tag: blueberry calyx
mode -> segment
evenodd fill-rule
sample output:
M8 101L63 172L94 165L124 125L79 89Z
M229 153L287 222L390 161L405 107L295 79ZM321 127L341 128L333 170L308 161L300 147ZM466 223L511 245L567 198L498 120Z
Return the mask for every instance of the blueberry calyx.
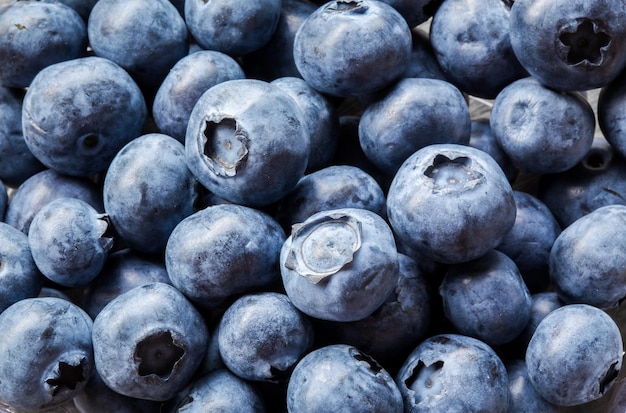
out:
M419 404L429 394L440 394L443 390L440 381L437 376L440 374L440 370L443 368L444 362L440 360L436 361L429 365L427 365L420 359L417 365L413 370L412 373L404 382L407 388L413 390L414 394L415 404Z
M290 269L307 278L311 283L316 284L323 279L340 271L344 266L353 261L354 255L361 246L361 237L362 229L361 222L351 216L342 214L328 214L312 221L294 225L292 229L292 243L285 262L286 268Z
M73 360L59 361L54 367L52 371L51 377L47 378L45 382L48 388L48 392L54 397L66 391L74 391L79 384L85 381L85 377L84 373L86 360L85 357L78 357L78 360Z
M78 138L78 142L81 150L85 153L96 153L101 145L102 141L99 135L95 133L88 133Z
M599 391L601 395L605 393L605 391L609 389L614 381L617 377L620 371L620 370L617 366L619 362L617 361L611 365L605 375L600 379L599 384Z
M328 5L327 10L335 11L340 13L347 12L355 12L362 13L367 10L367 6L362 3L364 2L357 0L338 0Z
M367 364L369 369L375 374L379 373L384 369L375 359L368 355L363 353L355 348L350 348L349 351L352 356L358 361L363 362Z
M160 331L146 337L137 344L134 356L136 363L138 363L138 372L140 376L146 376L155 375L164 380L168 379L174 369L175 365L181 360L185 353L184 349L176 344L169 331Z
M568 64L574 66L584 64L594 66L601 66L604 60L604 54L611 42L611 37L606 32L602 31L597 23L590 19L583 18L577 19L574 23L567 25L561 29L558 39L563 47L557 47L560 57Z
M467 157L459 157L452 159L444 155L439 154L434 159L432 164L424 171L424 175L431 180L426 182L432 186L433 193L440 194L460 193L472 189L484 181L484 176L479 172L472 169L472 160Z
M108 251L112 250L115 238L112 224L108 214L100 214L98 218L98 227L100 236L99 237L100 244L103 249L104 250Z
M205 121L205 127L203 134L206 139L204 147L204 152L208 165L216 175L220 176L233 177L244 164L248 156L248 148L249 140L246 132L242 130L234 119L230 118L223 118L216 122L209 120Z

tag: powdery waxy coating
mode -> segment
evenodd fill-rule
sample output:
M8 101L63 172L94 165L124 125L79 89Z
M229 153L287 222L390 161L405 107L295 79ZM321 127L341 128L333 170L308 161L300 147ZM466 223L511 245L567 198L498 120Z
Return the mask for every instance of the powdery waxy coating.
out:
M354 412L376 412L399 413L404 412L401 394L389 373L373 358L352 346L341 344L336 344L319 348L307 354L295 367L287 388L287 409L289 413Z
M338 96L352 96L365 95L377 91L390 84L401 76L408 66L412 44L410 29L403 17L394 8L383 2L364 0L335 0L322 5L305 20L298 30L294 39L293 53L296 67L307 83L320 92Z
M98 315L94 321L93 330L94 355L97 372L108 387L121 394L131 397L156 401L164 401L173 397L191 381L205 354L209 334L203 318L182 293L170 285L162 283L151 283L133 289L119 296L109 303Z
M280 269L285 291L294 305L301 311L310 316L324 320L339 321L355 321L365 318L380 307L395 287L399 276L398 254L392 232L385 220L375 213L368 210L355 208L342 208L316 213L300 224L294 225L292 232L283 245L280 256Z
M211 192L227 201L253 207L265 206L277 201L293 189L306 170L310 147L310 140L303 124L301 112L292 98L280 88L263 81L252 79L238 79L220 83L207 90L200 98L192 111L187 128L185 144L187 165L196 178Z
M177 61L160 85L154 99L152 111L155 123L161 132L175 138L184 144L188 121L194 106L202 94L211 87L226 80L241 79L246 77L243 70L235 59L223 53L212 50L203 50L189 54Z
M40 71L31 84L23 100L22 121L24 138L29 149L44 165L61 173L78 176L90 176L105 170L117 152L130 140L140 135L147 113L144 98L136 83L121 67L107 59L91 56L54 64Z
M255 381L278 382L286 382L294 366L310 349L313 343L313 327L310 320L294 306L285 294L271 292L242 295L228 307L221 318L218 330L218 345L221 358L228 369L242 379Z
M32 255L37 267L45 277L60 285L68 287L86 286L100 273L113 246L113 238L108 217L104 214L100 213L86 202L76 198L59 198L44 206L34 217L28 233L28 240Z
M626 29L621 18L626 12L626 2L610 0L558 0L546 2L539 0L515 0L511 8L510 19L510 40L515 54L521 63L530 74L548 87L561 90L587 90L602 87L615 78L622 70L626 64Z
M150 133L134 139L123 147L116 155L106 173L103 186L104 208L121 240L138 252L157 253L164 251L169 236L178 223L195 211L195 204L198 198L199 185L187 166L185 158L185 148L180 142L170 136L158 133Z
M186 0L184 7L184 15L189 31L198 44L205 49L219 51L237 57L250 53L260 48L268 42L276 29L280 17L281 7L281 0L241 0L235 3L228 0Z
M403 397L406 413L429 413L434 411L449 412L461 412L468 411L498 413L507 412L509 394L507 372L502 361L492 348L478 339L456 334L442 334L428 338L418 345L408 357L396 376L396 382Z
M560 299L566 304L581 303L593 305L603 309L616 308L626 298L626 258L623 253L626 248L626 205L607 205L591 212L575 221L563 230L555 241L550 254L550 275L552 283Z
M490 124L497 141L516 167L523 171L540 174L563 172L573 167L587 154L593 143L595 128L595 117L592 106L581 94L574 92L559 92L544 86L532 77L527 77L508 84L495 98L490 115Z
M180 222L172 232L165 249L165 263L171 282L191 300L198 305L205 308L218 308L237 295L269 287L280 279L278 265L280 251L286 236L279 224L270 216L258 210L240 205L222 204L208 207L193 214Z
M4 356L0 363L0 399L14 408L32 411L57 406L70 400L80 392L89 379L94 368L94 357L92 347L92 319L77 306L66 300L47 296L46 298L28 298L17 302L0 314L0 327L3 333L0 339L0 351Z
M622 338L619 328L608 314L596 307L585 304L570 304L561 307L549 313L539 324L528 346L525 357L529 377L536 391L547 400L559 406L573 406L599 399L613 384L621 369L624 352Z
M369 159L382 171L392 177L405 160L416 151L427 145L449 143L468 145L471 132L471 120L468 106L463 95L459 89L447 81L435 79L407 78L399 81L386 92L383 97L369 104L364 111L361 117L358 130L361 147Z
M504 236L514 225L516 211L512 188L506 177L494 159L483 151L467 146L455 144L433 144L419 150L409 157L396 173L387 195L387 215L397 237L412 250L435 261L449 264L469 261L481 256L498 245Z
M84 56L87 51L87 29L84 21L76 11L61 2L15 1L0 14L0 85L7 87L18 88L28 87L39 71L52 64Z

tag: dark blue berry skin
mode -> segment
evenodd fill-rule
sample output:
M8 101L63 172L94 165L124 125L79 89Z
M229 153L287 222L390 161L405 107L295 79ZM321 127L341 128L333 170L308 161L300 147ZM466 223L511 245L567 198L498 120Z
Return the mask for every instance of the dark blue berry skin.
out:
M516 0L511 7L510 20L510 40L515 54L520 62L531 75L550 88L562 90L586 90L602 87L607 84L619 74L626 64L626 28L620 18L626 11L626 5L622 3L615 3L610 0L577 1L563 0L547 2L536 0Z
M128 397L114 391L107 386L94 369L91 377L81 392L76 395L73 400L76 409L81 413L107 413L111 412L122 413L152 413L156 411L161 411L161 403L159 402Z
M416 27L411 30L412 38L412 48L409 63L403 77L429 78L433 79L448 80L438 62L427 32L420 27Z
M283 0L279 20L272 36L262 47L242 57L243 67L248 77L269 81L282 77L301 77L294 60L293 51L293 43L297 30L306 18L315 11L318 6L309 0Z
M302 222L315 213L323 211L341 208L358 208L367 209L384 217L386 199L382 189L375 179L358 167L347 165L333 165L306 175L299 181L295 188L280 201L277 208L276 216L286 230L290 231L291 225Z
M623 344L619 328L608 314L596 307L584 304L570 304L561 307L551 312L541 321L529 343L525 358L529 377L536 391L549 402L561 406L573 406L599 399L613 384L622 366Z
M383 0L384 3L388 4L398 11L405 19L409 27L413 28L425 22L435 14L436 10L440 7L442 0Z
M87 285L81 297L81 306L94 320L97 315L111 300L135 287L155 282L171 283L163 262L153 256L141 255L129 248L125 248L109 254L102 269L96 278Z
M243 295L231 304L221 318L218 331L218 344L221 357L228 369L240 378L253 381L286 382L294 366L310 349L313 343L313 327L310 320L294 306L285 294L271 292Z
M292 228L292 232L283 245L280 258L280 269L285 290L293 304L307 315L324 320L337 321L356 321L367 317L383 304L396 285L399 274L398 254L392 232L385 220L377 214L366 209L350 208L343 208L319 212Z
M35 1L16 1L0 14L0 85L5 87L20 88L27 87L40 70L54 63L77 58L84 56L87 50L87 29L85 23L79 14L72 8L60 3L51 3Z
M580 93L562 93L548 88L533 78L529 77L515 81L504 88L495 99L490 116L490 125L500 145L516 167L523 171L540 174L561 172L571 168L582 159L592 146L595 129L595 115L589 102Z
M506 412L508 403L508 382L506 369L502 361L492 348L478 339L456 334L440 334L429 338L420 343L408 357L396 376L396 380L404 401L405 412L415 413L439 411L444 412Z
M440 65L447 78L465 92L474 96L493 99L503 87L514 81L527 75L515 56L510 42L509 33L510 7L505 0L445 0L437 10L433 18L430 30L430 40Z
M170 136L158 133L149 133L132 140L117 153L105 175L103 187L104 207L120 240L136 251L148 253L160 253L164 251L170 233L181 220L195 212L194 204L198 196L198 184L186 165L184 145Z
M364 0L335 0L322 5L303 22L295 35L293 50L296 67L302 76L312 87L321 92L337 96L351 96L366 95L377 91L389 85L403 74L408 66L411 50L411 32L405 20L394 8L383 2Z
M6 211L8 204L9 199L6 185L0 180L0 221L3 222Z
M281 0L244 0L234 4L227 0L208 1L200 0L187 0L185 4L185 18L189 31L197 43L204 49L221 51L234 57L238 57L252 52L260 48L268 42L276 29L280 17L281 7Z
M382 98L368 105L361 117L358 130L360 143L365 154L379 169L392 176L410 155L427 145L448 143L459 144L469 144L471 129L471 120L468 106L462 93L453 85L443 80L422 78L407 78L401 80L388 90Z
M549 257L552 246L561 231L561 227L548 207L536 197L526 192L514 191L514 195L516 207L516 218L514 226L504 237L496 249L504 253L514 261L531 293L542 291L550 284L549 271Z
M310 86L302 79L298 77L283 77L274 80L270 83L285 91L296 103L302 112L302 118L304 126L310 139L310 151L307 166L307 172L311 172L322 168L330 164L336 150L339 130L339 120L337 112L329 100Z
M513 164L511 160L501 147L490 126L490 119L488 118L476 118L471 120L471 131L469 143L468 145L486 152L493 157L500 166L511 183L513 183L519 174L518 170Z
M566 304L581 303L593 305L603 309L610 309L618 306L626 296L626 261L622 252L626 246L625 230L626 226L626 205L607 205L591 212L575 221L563 230L555 241L550 254L550 275L552 283L561 300Z
M86 202L76 198L59 198L42 207L32 220L28 235L29 244L33 258L38 268L44 276L59 285L70 287L84 286L91 282L101 271L113 245L113 239L110 233L110 224L106 215L99 212Z
M0 178L5 184L13 187L17 187L29 177L45 168L30 151L25 142L22 130L22 110L23 92L18 90L0 86Z
M463 262L478 258L497 246L514 225L516 210L512 188L508 180L494 159L485 152L468 146L453 144L433 144L420 149L408 158L395 175L387 195L387 215L396 236L413 251L437 262L449 264Z
M558 413L560 408L544 399L535 389L529 378L525 361L520 359L511 359L505 365L507 370L510 392L509 403L507 413L514 413L537 412L548 413Z
M218 412L263 413L267 411L263 400L259 392L251 383L238 377L226 369L222 369L198 378L193 381L177 395L172 404L171 412L202 412L209 411Z
M626 204L626 162L602 136L595 138L591 149L580 162L570 169L561 173L541 175L539 182L537 197L547 205L563 228L569 225L577 219L602 206L614 204Z
M28 411L37 411L60 405L70 400L84 388L94 368L94 359L92 345L92 321L86 313L73 303L63 299L49 297L47 298L28 298L15 303L0 314L0 327L3 332L0 342L1 353L5 355L0 364L0 398L11 407Z
M42 207L55 199L67 197L80 199L86 202L97 210L103 212L104 210L101 190L94 182L86 178L63 175L49 168L35 174L22 183L15 191L9 203L5 216L5 222L25 233L28 234L32 220Z
M191 381L203 358L208 341L208 330L202 317L182 293L170 285L163 283L152 283L137 287L115 298L98 314L93 325L93 341L95 362L97 372L108 387L124 396L156 401L164 401L173 397Z
M0 313L13 304L23 299L35 297L40 293L43 285L43 278L37 268L33 259L26 235L20 231L5 223L0 223L0 261L2 265L0 268Z
M237 79L220 83L207 90L200 98L192 111L186 133L186 159L189 168L199 181L212 193L228 201L252 207L265 206L277 201L293 189L306 170L310 147L310 142L302 118L302 113L292 98L280 88L264 81L252 79Z
M609 84L601 89L599 96L598 94L597 113L598 123L603 135L613 148L615 152L623 158L626 158L626 136L624 132L626 125L626 118L623 113L626 109L626 75L620 75Z
M501 252L494 249L478 259L465 263L450 266L439 288L439 292L442 297L445 315L460 333L477 338L491 345L500 345L510 342L520 334L530 320L532 300L531 296L514 261Z
M295 367L287 388L287 407L289 412L313 413L333 411L360 412L378 412L399 413L404 411L402 399L397 386L388 372L376 360L351 345L338 344L319 348L307 354Z
M184 143L187 124L194 106L202 94L211 87L226 80L246 78L243 70L237 61L224 53L208 50L192 53L180 59L171 69L161 84L156 94L152 108L152 116L161 133L171 136Z
M22 116L24 138L29 149L44 165L61 173L78 176L89 176L105 170L116 153L130 140L140 135L147 113L145 101L137 85L121 67L104 58L92 56L54 64L40 71L31 84L24 98Z
M558 294L553 291L545 291L543 292L536 293L531 296L532 301L530 318L528 323L519 336L515 338L513 344L519 348L521 355L525 353L528 344L541 320L548 314L559 307L563 306L563 302L558 298Z
M329 344L343 343L352 345L374 358L387 368L394 366L398 367L403 363L410 352L425 338L431 323L431 313L432 292L430 283L427 279L424 271L415 260L404 254L398 254L400 275L396 287L379 309L369 316L361 320L352 322L334 322L316 321L315 328L316 339Z
M188 34L184 19L169 0L104 0L96 2L90 14L87 28L90 44L95 54L113 61L126 70L144 91L147 97L153 94L174 64L188 53Z
M237 295L270 287L281 279L278 265L280 251L286 237L278 222L268 215L256 209L234 204L223 204L208 207L193 214L178 224L169 237L165 251L165 263L171 282L191 300L200 306L207 308L218 308Z

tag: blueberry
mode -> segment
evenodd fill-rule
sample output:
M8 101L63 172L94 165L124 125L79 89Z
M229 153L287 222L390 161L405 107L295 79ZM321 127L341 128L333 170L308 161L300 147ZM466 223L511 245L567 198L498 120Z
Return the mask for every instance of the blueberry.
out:
M524 354L531 338L539 324L547 314L560 307L563 306L563 302L558 298L558 294L553 291L544 291L531 295L532 302L531 309L531 314L528 323L522 332L515 339L513 343L520 349L522 354Z
M272 80L272 84L284 90L295 102L302 111L303 124L310 139L310 151L307 166L307 172L315 171L329 165L335 153L337 145L337 138L339 131L339 122L338 115L334 107L328 99L311 87L302 79L298 77L282 77Z
M571 168L582 159L592 146L595 129L595 115L589 102L579 93L562 93L546 87L533 78L527 77L513 82L505 87L497 96L491 109L490 124L498 142L517 168L527 172L542 174L562 172Z
M406 160L395 175L387 195L387 215L396 236L412 250L435 261L449 264L469 261L481 256L497 246L514 225L516 210L512 188L506 177L494 159L485 152L468 146L453 144L433 144L418 150Z
M585 303L605 309L616 307L626 298L626 263L621 252L626 246L626 240L624 236L626 209L625 205L608 205L597 209L580 218L565 228L556 239L550 253L549 264L551 281L561 300L566 304L577 303Z
M107 216L99 212L86 202L75 198L59 198L42 207L32 220L28 234L28 241L33 258L38 268L44 276L59 285L70 287L85 286L99 274L109 253L113 246L113 239L110 233L110 224Z
M189 55L180 59L171 69L159 87L154 100L152 110L152 115L157 126L162 133L171 136L184 143L188 120L195 104L203 93L211 87L226 80L243 79L245 75L239 63L231 57L223 53L210 50L203 50Z
M571 304L562 306L548 314L539 324L529 343L525 358L529 377L536 391L548 401L560 406L572 406L598 399L610 389L621 368L623 353L623 345L620 330L608 314L596 307L584 304Z
M446 76L438 62L428 34L424 28L418 26L411 29L412 39L412 48L409 63L403 77L428 78L434 79L447 80Z
M288 385L287 394L287 407L289 412L309 413L327 411L372 412L400 413L404 411L401 395L391 376L376 360L352 346L339 344L319 348L309 353L296 365Z
M262 413L266 411L265 404L256 388L246 381L238 377L226 369L223 369L195 379L175 398L171 412L200 412L209 410L216 412L220 411L225 412L231 411L241 413Z
M0 178L5 184L13 187L17 187L28 178L38 172L45 168L35 157L27 147L22 130L22 110L23 92L18 90L0 86Z
M504 253L514 261L531 293L545 290L550 282L549 273L549 262L550 250L561 231L561 227L548 207L536 197L526 192L514 191L514 195L516 207L516 218L514 226L504 237L496 249Z
M92 321L87 314L77 306L66 300L50 298L27 298L15 303L0 314L0 329L4 332L0 339L0 352L5 355L0 364L0 399L12 407L29 411L37 411L60 405L70 400L84 388L94 368L94 359L92 345Z
M242 57L242 64L248 77L270 81L282 77L301 77L294 60L293 53L293 43L297 30L306 18L316 10L317 5L307 0L282 0L280 16L272 37L260 48Z
M507 412L512 413L536 412L549 413L556 413L560 410L559 407L545 400L535 389L528 376L528 372L526 364L524 360L515 359L508 361L505 365L507 371L510 391L509 404Z
M333 0L319 7L304 21L296 33L293 48L294 60L297 68L302 76L312 87L321 92L338 96L350 96L365 95L377 91L390 84L401 76L408 66L411 50L411 32L405 20L394 8L383 2L366 0Z
M293 367L309 350L313 343L313 328L309 319L296 308L285 294L270 292L243 295L231 304L221 318L218 333L218 344L221 357L228 369L239 377L248 380L278 382L287 380Z
M198 197L199 185L187 167L183 144L170 136L158 133L149 133L133 140L124 146L115 156L105 175L103 187L104 207L119 238L136 251L148 253L159 253L164 251L170 233L181 220L195 212L194 204Z
M620 75L607 85L601 89L598 96L597 111L598 123L603 135L610 144L617 154L626 159L626 140L624 134L624 126L625 120L623 114L626 104L626 76Z
M28 237L20 231L5 223L0 221L0 313L5 310L11 305L23 299L35 297L40 293L43 285L43 278L36 266L28 243Z
M109 60L99 57L85 57L51 65L39 72L31 84L24 98L22 116L24 138L29 149L44 165L61 173L80 176L89 176L105 170L117 151L126 143L140 134L146 117L146 106L143 96L136 84L122 68Z
M405 19L409 27L413 28L427 21L436 13L442 2L442 0L383 0L383 2L388 4L395 8Z
M108 387L124 396L156 401L164 401L171 398L191 381L204 356L208 338L208 332L204 320L192 305L180 292L170 285L163 283L152 283L137 287L115 298L98 314L93 325L93 342L95 362L97 372Z
M207 308L219 308L237 295L268 288L280 280L278 264L280 251L286 236L277 221L261 211L240 205L223 204L208 207L189 216L175 227L167 243L165 251L165 262L168 274L173 284L197 305Z
M365 318L382 305L396 285L399 274L398 254L392 232L385 220L375 213L368 210L355 208L341 208L316 213L302 223L293 226L292 232L283 245L280 258L280 268L285 291L294 305L307 315L324 320L341 321L355 321Z
M510 182L514 183L519 174L518 170L513 164L511 159L502 148L499 143L491 128L489 117L478 117L471 120L471 132L469 142L469 146L485 151L494 158L505 174Z
M514 261L499 251L492 250L481 257L469 262L450 266L439 288L439 292L442 297L445 314L460 333L477 338L491 345L500 345L510 342L520 334L530 319L532 302L530 294Z
M211 192L228 201L254 207L265 206L277 201L293 189L306 170L310 144L303 122L301 112L291 97L280 88L264 81L249 79L237 79L220 83L207 90L200 98L192 111L186 133L186 159L189 168L199 181Z
M456 334L441 334L430 337L418 345L408 357L396 376L396 381L403 398L406 412L416 413L437 411L446 412L463 412L468 411L479 412L506 412L508 403L508 379L506 370L502 361L492 348L478 339Z
M97 315L111 300L135 287L155 282L171 283L164 264L161 259L151 255L142 255L129 248L126 248L109 253L102 269L95 279L86 286L81 296L81 306L94 320Z
M419 149L431 144L453 143L458 144L469 144L471 129L471 121L468 106L462 93L453 85L443 80L420 78L407 78L401 80L388 90L382 98L368 105L361 117L358 130L361 147L368 158L381 170L392 176L409 156Z
M359 168L348 165L333 165L306 175L297 183L296 187L279 202L276 215L285 228L291 229L291 225L302 222L315 213L327 210L342 208L358 208L367 209L384 217L386 200L383 191L378 183L368 174Z
M184 15L189 31L198 44L204 49L217 50L236 57L250 53L260 48L268 42L276 29L280 17L281 7L281 0L244 0L234 4L226 0L216 0L207 2L203 0L189 0L185 2Z
M492 99L508 84L527 75L513 51L510 40L510 6L506 0L444 0L435 13L430 28L430 40L441 68L448 79L463 91L475 96Z
M542 83L551 88L563 90L587 90L604 86L619 74L626 64L626 29L618 16L626 10L625 4L615 4L610 0L558 0L547 2L536 0L515 0L511 8L510 23L510 39L515 54L525 69Z
M64 175L48 168L33 175L22 183L14 192L9 202L5 217L5 222L25 233L28 234L32 220L42 207L54 200L60 198L76 198L86 202L97 210L103 212L102 194L99 186L87 178Z
M188 53L188 34L184 19L169 0L99 0L94 6L90 14L87 27L90 45L96 55L106 58L116 63L127 71L146 93L150 97L176 62Z
M87 29L85 23L79 14L72 8L58 2L52 3L36 1L16 1L6 8L0 15L0 84L5 87L20 88L28 87L39 71L52 64L85 56L87 49Z

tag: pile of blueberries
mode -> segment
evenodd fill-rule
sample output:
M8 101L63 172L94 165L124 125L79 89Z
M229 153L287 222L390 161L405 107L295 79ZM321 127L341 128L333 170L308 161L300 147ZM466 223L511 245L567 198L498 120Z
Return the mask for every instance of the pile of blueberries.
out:
M626 276L626 0L4 0L0 4L0 410L4 412L291 412L455 412L626 412L626 379L623 372ZM488 115L478 117L469 107L477 101L489 104Z

